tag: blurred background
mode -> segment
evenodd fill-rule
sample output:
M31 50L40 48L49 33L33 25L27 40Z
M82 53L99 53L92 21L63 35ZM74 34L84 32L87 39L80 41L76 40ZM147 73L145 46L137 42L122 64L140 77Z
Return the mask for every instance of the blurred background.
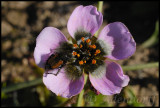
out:
M77 6L82 5L92 5L97 6L97 2L93 2L65 1L66 2L58 1L36 2L4 1L1 4L1 63L1 106L76 106L77 102L78 95L70 99L67 99L57 96L46 88L42 82L42 75L44 70L40 68L35 64L33 56L33 52L36 44L35 40L38 35L44 27L51 26L55 27L61 30L66 37L70 36L67 30L67 23L70 16L72 12ZM158 62L159 56L159 29L156 28L156 23L159 19L159 2L139 2L135 1L129 2L124 2L104 2L102 11L103 15L103 24L100 29L109 23L119 21L123 23L127 26L134 38L137 44L137 49L134 55L128 59L119 61L117 62L123 66L128 66L146 64L151 63ZM121 93L116 95L110 96L97 95L91 90L85 91L84 96L83 106L159 106L159 71L158 67L153 67L147 68L147 66L142 69L136 70L128 70L123 72L128 75L129 75L130 79L129 85L123 89ZM150 39L148 43L146 42Z

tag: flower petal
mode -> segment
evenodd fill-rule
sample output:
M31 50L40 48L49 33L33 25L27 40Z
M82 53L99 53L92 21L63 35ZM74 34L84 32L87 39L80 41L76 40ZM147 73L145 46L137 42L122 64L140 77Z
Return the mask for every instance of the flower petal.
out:
M111 23L104 27L104 28L101 32L98 38L99 39L104 41L105 44L106 42L107 48L108 46L110 50L111 49L110 53L107 57L114 60L118 60L127 58L134 54L134 53L136 49L136 44L131 34L127 28L123 23L119 22L113 22L115 23Z
M106 95L110 95L120 93L120 92L122 88L122 87L127 86L129 81L129 77L128 76L123 74L123 70L122 70L121 66L113 62L107 61L106 62L106 67L103 67L106 69L100 69L103 71L106 70L105 74L102 74L104 75L100 77L91 73L89 74L89 78L91 82L91 83L95 89L99 91L101 94ZM104 72L100 72L102 73Z
M71 80L67 78L63 68L62 68L57 76L56 76L52 74L50 74L44 75L43 80L43 81L47 88L56 94L56 95L61 96L67 98L69 98L80 93L84 86L84 75L82 75L79 79L73 80ZM57 72L57 69L54 69L56 70L52 70L55 71ZM54 71L53 73L55 73Z
M83 8L82 4L81 6L78 6L73 12L70 17L68 21L67 27L69 32L72 37L74 37L74 34L78 31L85 31L91 33L93 36L94 34L100 27L103 21L103 17L102 13L98 12L96 7L92 6L93 5L85 6Z
M44 65L49 56L54 53L54 49L55 49L59 46L61 42L63 42L67 41L66 37L62 34L64 33L61 33L61 31L53 27L47 27L45 28L44 28L38 36L36 40L36 46L34 52L34 56L36 64L40 67L44 68Z

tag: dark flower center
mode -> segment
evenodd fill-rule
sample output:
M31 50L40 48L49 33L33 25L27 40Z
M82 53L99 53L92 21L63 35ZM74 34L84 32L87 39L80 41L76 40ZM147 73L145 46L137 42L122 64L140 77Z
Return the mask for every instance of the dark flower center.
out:
M76 40L72 39L73 44L73 48L72 55L71 63L68 64L70 65L66 65L66 68L65 68L69 76L74 76L78 77L82 75L83 71L84 72L88 74L90 72L91 74L95 70L100 66L104 64L105 57L103 56L106 54L101 46L99 42L95 36L91 36L91 35L92 34L83 32L79 32L75 34L75 39ZM71 69L72 68L74 69Z
M88 73L86 74L94 72L94 74L99 74L98 71L96 71L96 69L103 66L105 58L105 57L103 56L107 54L105 53L101 43L100 41L97 41L97 39L95 36L91 36L91 34L90 33L82 32L77 32L75 35L75 39L72 39L72 43L74 44L70 44L69 42L64 42L60 43L60 45L56 50L55 48L55 53L50 56L46 62L45 69L47 70L58 69L58 72L54 75L57 75L63 67L64 67L66 74L69 77L67 78L74 79L72 80L79 78L81 75L82 77L83 72Z
M79 65L92 64L96 64L96 61L100 59L98 58L103 55L100 54L104 52L101 52L102 48L101 50L100 46L97 46L98 43L90 43L92 42L91 39L92 38L89 38L81 37L81 40L78 41L82 41L78 43L80 44L73 44L73 48L74 46L72 54L74 56L75 60L75 61L74 63L78 65L79 63Z

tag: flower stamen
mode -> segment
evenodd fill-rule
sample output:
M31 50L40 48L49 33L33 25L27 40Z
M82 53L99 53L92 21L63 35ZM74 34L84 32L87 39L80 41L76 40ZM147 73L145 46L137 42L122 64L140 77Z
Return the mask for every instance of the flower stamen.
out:
M73 44L73 47L76 48L79 46L77 44Z
M95 54L99 54L101 52L98 48L95 53Z
M92 64L96 64L96 60L94 58L92 61Z
M77 55L77 52L73 52L72 54L73 56Z
M84 47L82 46L84 45L80 44L80 48Z
M78 59L80 56L80 54L77 54Z
M92 40L88 39L87 38L86 43L88 43Z
M84 63L82 59L80 62L79 60L79 64L82 65L84 65L82 64Z
M96 49L96 45L92 45L92 48L95 49Z
M85 40L85 38L83 37L81 39L83 43Z

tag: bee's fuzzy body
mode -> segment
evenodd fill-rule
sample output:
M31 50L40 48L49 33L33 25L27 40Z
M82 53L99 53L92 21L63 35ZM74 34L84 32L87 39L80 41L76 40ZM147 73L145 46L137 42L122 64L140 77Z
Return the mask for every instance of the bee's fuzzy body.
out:
M71 52L72 54L72 49L71 44L70 44L66 42L63 43L59 46L61 47L58 47L55 51L55 53L50 56L46 62L45 67L46 70L59 69L59 70L66 65L66 64L70 59L71 57L72 59L72 55Z
M55 53L50 56L46 62L45 69L47 70L58 69L57 75L62 67L64 67L67 76L72 79L75 79L79 77L83 74L83 72L89 73L89 72L91 73L99 67L99 66L104 65L104 61L105 57L102 57L106 54L103 49L99 42L98 42L96 37L94 36L92 36L92 38L90 33L81 32L77 32L75 35L75 39L71 39L73 44L66 42L61 43L59 47L56 50L55 48ZM92 48L88 47L90 46L94 47ZM75 43L75 47L74 45Z

